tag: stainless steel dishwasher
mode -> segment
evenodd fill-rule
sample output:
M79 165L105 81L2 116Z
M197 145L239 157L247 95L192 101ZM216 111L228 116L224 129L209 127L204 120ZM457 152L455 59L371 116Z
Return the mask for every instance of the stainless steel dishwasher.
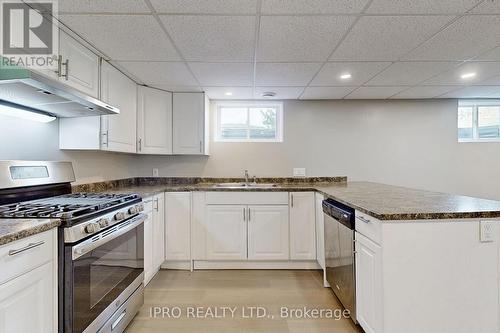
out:
M350 311L351 318L356 323L355 271L354 252L355 220L355 210L341 203L331 199L327 199L322 202L324 217L325 255L326 271L326 277L329 284L335 294L345 308Z

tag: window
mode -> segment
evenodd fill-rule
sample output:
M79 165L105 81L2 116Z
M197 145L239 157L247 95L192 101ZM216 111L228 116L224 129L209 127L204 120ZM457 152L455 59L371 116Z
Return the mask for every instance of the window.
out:
M215 137L215 141L228 142L282 142L283 136L283 117L282 113L283 105L281 102L250 102L248 103L239 102L217 103L217 125Z
M487 142L496 141L500 142L500 100L465 100L463 101L459 101L458 110L458 138L459 142Z

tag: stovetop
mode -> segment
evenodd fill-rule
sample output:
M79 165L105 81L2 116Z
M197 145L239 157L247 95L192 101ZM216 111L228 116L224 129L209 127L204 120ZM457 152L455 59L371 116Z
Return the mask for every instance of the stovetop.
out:
M137 194L113 194L91 193L75 193L58 196L0 206L0 218L58 218L67 224L74 224L94 217L97 215L105 213L133 203L140 202L142 198Z

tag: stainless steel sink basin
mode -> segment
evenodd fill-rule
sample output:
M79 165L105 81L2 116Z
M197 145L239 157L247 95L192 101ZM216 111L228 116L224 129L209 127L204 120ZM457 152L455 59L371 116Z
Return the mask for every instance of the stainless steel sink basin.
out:
M233 183L223 183L215 184L214 187L219 188L271 188L276 187L279 185L272 183L246 183L242 182L242 183L235 182Z

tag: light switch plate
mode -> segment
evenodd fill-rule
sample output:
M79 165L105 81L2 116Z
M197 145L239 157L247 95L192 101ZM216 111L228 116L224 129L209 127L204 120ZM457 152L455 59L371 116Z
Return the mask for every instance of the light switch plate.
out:
M496 239L496 230L495 226L496 226L493 221L480 221L480 241L484 243L487 242L494 242Z
M153 168L152 173L153 173L153 177L159 177L159 169L157 168Z
M296 177L306 177L306 169L304 168L293 168L293 176Z

